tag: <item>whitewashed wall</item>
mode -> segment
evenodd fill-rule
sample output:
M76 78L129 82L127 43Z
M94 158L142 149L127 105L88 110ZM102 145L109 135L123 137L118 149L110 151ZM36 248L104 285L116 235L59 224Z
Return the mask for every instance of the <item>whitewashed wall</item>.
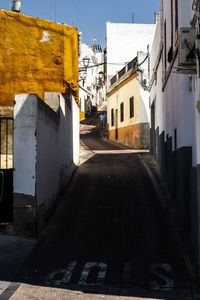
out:
M137 52L140 51L147 52L147 47L148 43L151 49L152 43L156 25L154 24L145 24L115 23L107 22L106 26L107 34L107 73L108 77L115 75L117 71L121 70L126 63L132 60L137 56Z
M73 144L73 161L75 165L78 165L79 161L80 149L80 130L79 113L79 108L73 97L72 98L72 126Z
M159 134L163 133L164 127L164 114L163 105L164 107L162 88L162 59L161 59L158 66L157 72L156 79L154 82L150 92L150 105L152 105L154 101L155 109L155 129L159 127ZM155 67L156 61L158 59L161 42L161 38L160 27L161 26L160 21L160 15L157 21L156 28L156 29L154 37L150 54L150 77L151 79L153 75L153 71Z
M37 116L36 111L36 95L16 95L15 98L14 121L14 166L15 170L14 175L14 193L22 193L30 195L35 197L36 166L36 148L37 140L35 135L36 129L36 120Z
M177 129L177 148L180 148L184 146L192 146L193 142L192 140L193 130L192 126L193 120L192 105L191 105L194 98L194 84L191 83L190 75L182 74L177 74L172 71L169 78L164 91L164 114L164 118L163 122L166 135L168 134L174 138L174 129ZM192 18L192 1L184 0L179 5L178 9L179 13L178 17L179 23L179 27L190 27L190 22ZM163 23L166 19L167 29L167 54L171 46L171 1L164 1L164 6ZM177 57L174 66L178 66L178 55ZM166 64L169 66L169 63ZM190 87L192 88L190 91Z
M174 67L178 67L178 54L170 72L170 64L168 61L165 69L165 64L164 53L165 49L163 24L166 22L166 54L168 55L171 45L171 1L161 0L161 12L160 25L158 24L151 52L151 74L153 74L153 70L159 50L159 39L164 46L161 60L157 72L157 81L154 81L150 94L151 104L155 104L155 129L159 128L159 136L156 131L152 137L153 152L165 179L171 195L172 202L175 208L181 233L186 233L191 239L195 256L197 260L199 275L200 273L200 226L199 222L200 218L200 194L199 190L200 182L200 116L196 108L196 103L200 98L199 80L195 74L177 74ZM178 34L181 27L191 27L191 23L194 13L192 9L193 0L178 0ZM175 19L174 15L173 32L173 52L176 48ZM167 74L170 77L166 80ZM175 12L175 6L172 11ZM162 33L159 32L161 27Z
M14 205L16 213L14 222L16 222L18 229L26 228L26 222L40 225L36 226L42 227L50 215L52 208L64 190L75 168L79 161L79 109L75 101L71 95L54 94L51 100L54 98L59 105L57 113L48 105L41 100L35 95L15 95L14 120L14 195L16 196L14 200ZM24 217L20 221L20 215ZM32 220L30 220L30 211L31 213ZM49 95L45 95L47 98L47 103ZM30 196L32 201L30 206ZM21 210L19 215L19 206ZM51 104L55 105L50 101Z

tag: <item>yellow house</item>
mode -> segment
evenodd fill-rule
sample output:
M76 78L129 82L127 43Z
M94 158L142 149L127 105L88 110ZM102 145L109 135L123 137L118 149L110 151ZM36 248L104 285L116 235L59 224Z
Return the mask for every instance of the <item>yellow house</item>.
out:
M139 71L136 71L136 59L128 64L113 77L111 78L110 83L109 91L107 94L107 98L108 106L107 110L108 130L108 137L109 139L133 148L138 149L144 149L149 148L149 120L148 103L149 99L144 87L144 82L146 82L141 79L141 75Z
M1 116L5 111L4 116L8 113L9 108L14 106L14 94L38 94L40 98L44 100L44 93L49 92L72 93L78 103L78 36L77 29L73 27L28 16L4 10L0 10L0 92L0 98Z

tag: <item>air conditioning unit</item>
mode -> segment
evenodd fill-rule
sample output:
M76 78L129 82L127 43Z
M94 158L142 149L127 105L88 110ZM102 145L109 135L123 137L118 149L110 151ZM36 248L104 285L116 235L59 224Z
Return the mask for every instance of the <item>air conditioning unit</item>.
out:
M183 27L185 28L180 28L179 47L179 65L183 65L187 66L194 65L196 64L195 49L195 38L196 32L195 28L189 27Z

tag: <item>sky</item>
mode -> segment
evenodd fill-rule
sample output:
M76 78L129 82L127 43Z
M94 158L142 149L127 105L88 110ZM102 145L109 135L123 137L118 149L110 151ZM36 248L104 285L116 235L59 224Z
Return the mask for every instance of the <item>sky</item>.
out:
M67 24L68 25L77 27L79 31L83 33L83 42L88 44L97 43L103 47L105 46L106 28L106 22L108 21L120 23L132 23L132 18L134 18L134 23L154 23L154 12L159 12L160 0L99 0L101 1L93 0L21 0L22 6L22 13L32 16ZM12 1L10 0L0 0L0 8L6 9L10 10Z

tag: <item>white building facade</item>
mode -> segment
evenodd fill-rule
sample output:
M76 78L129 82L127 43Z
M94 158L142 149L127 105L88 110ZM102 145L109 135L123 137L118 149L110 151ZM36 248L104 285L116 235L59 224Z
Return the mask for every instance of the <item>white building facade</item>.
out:
M107 22L106 26L107 36L107 82L112 77L119 71L129 62L133 60L137 55L138 51L143 51L141 52L147 53L147 48L149 44L150 49L152 44L152 43L156 25L154 24L146 24L124 23L115 23Z
M108 126L109 138L134 148L148 148L149 144L149 124L150 120L149 97L149 93L147 89L150 74L149 71L149 48L151 47L155 31L156 25L154 24L141 24L115 23L107 22L107 88ZM135 112L134 117L130 111L130 104ZM125 119L120 116L125 112ZM132 97L132 104L128 103ZM124 107L120 108L123 103ZM135 73L136 78L133 78Z
M151 80L149 88L150 92L151 118L151 151L166 181L177 216L183 236L189 236L194 247L198 265L200 266L200 194L199 190L200 182L200 116L197 106L198 101L200 98L199 89L198 58L197 52L198 39L195 43L195 32L198 27L198 22L195 16L194 5L195 1L191 0L183 0L165 1L161 0L160 17L158 21L150 56L151 60Z
M103 82L101 72L103 73L103 53L101 47L98 45L91 45L81 44L81 54L79 58L79 96L81 115L81 119L85 118L85 116L89 116L93 110L97 109L100 106L104 99L103 86ZM88 70L84 70L84 64L83 60L86 56L89 60L89 65L87 69Z

